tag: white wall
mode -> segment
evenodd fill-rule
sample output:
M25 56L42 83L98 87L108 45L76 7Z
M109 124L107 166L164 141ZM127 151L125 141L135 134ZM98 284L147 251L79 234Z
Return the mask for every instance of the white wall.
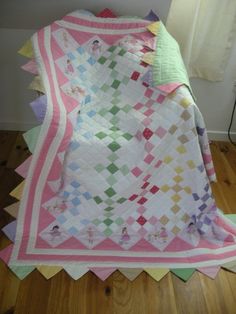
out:
M17 129L25 130L36 124L36 120L27 104L36 96L34 92L27 90L28 83L30 83L32 76L20 69L20 65L24 64L27 59L17 55L17 51L28 37L35 31L33 30L45 25L69 12L79 8L86 8L96 12L100 9L108 6L119 14L134 15L144 16L150 7L157 12L164 22L167 16L171 0L147 0L143 1L131 0L108 1L102 0L81 1L73 0L43 0L39 1L33 0L22 0L18 3L17 0L2 0L0 7L0 37L2 44L0 50L0 97L1 101L0 110L0 129ZM226 71L224 81L215 83L199 79L191 79L192 86L196 97L198 105L203 114L209 133L211 139L225 139L234 101L233 83L236 79L236 45L235 43ZM236 136L236 118L233 127Z

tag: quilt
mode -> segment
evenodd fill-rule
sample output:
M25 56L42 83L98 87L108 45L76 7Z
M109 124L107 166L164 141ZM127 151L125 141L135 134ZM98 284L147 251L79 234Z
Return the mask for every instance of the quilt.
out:
M187 75L179 51L178 45L159 20L154 21L138 18L102 18L76 11L37 32L23 49L27 50L32 58L24 68L37 75L32 88L44 94L30 104L41 125L26 133L25 138L33 155L18 168L18 172L25 177L25 181L11 194L21 200L17 218L17 227L13 245L5 249L5 260L13 271L21 277L29 273L35 268L47 273L51 269L53 274L64 268L72 277L77 279L89 270L100 273L105 278L116 269L129 271L133 269L158 270L164 275L170 269L201 269L234 264L236 260L236 227L216 206L209 183L216 179L203 118L193 98Z

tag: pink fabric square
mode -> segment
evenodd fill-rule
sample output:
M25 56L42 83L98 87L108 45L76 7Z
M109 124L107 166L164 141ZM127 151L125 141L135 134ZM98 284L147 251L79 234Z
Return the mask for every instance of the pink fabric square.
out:
M145 157L144 161L148 164L150 164L153 160L155 157L153 155L149 154Z
M148 191L147 190L143 190L140 194L140 196L145 196L143 195L147 194Z
M134 222L135 221L133 217L130 217L126 220L127 224L132 225Z
M152 194L156 194L159 190L159 189L156 185L152 185L154 186L150 189L150 191Z
M145 145L145 149L148 153L149 152L153 149L154 145L149 142L146 142Z
M153 133L153 131L151 129L147 128L145 128L143 132L143 135L146 140L148 140L152 137Z
M143 197L141 197L137 203L142 205L143 204L147 201L147 198Z
M137 110L141 109L141 108L145 106L141 103L136 103L138 104L135 104L134 108Z
M151 118L145 118L142 122L142 124L146 127L151 124L152 120Z
M155 134L159 136L161 139L167 132L164 128L160 127L159 127L158 128L155 132Z
M144 181L148 181L150 179L151 175L150 174L146 175L143 179Z
M149 108L153 106L154 102L153 100L149 99L145 104L145 106Z
M162 161L161 160L157 160L159 161L155 164L155 168L158 168L162 163Z
M141 227L138 231L139 235L142 237L143 237L147 234L147 230L143 227Z
M137 194L134 194L130 196L129 200L131 201L135 200L138 196Z
M145 189L150 183L149 182L145 182L141 187L143 189Z
M143 214L146 210L147 209L143 206L140 206L137 211L141 214Z
M142 141L143 136L142 138L142 132L140 131L138 131L135 136L138 140L138 141Z
M157 102L161 104L165 99L165 96L161 94L160 94L157 99Z
M153 90L149 88L147 88L147 90L145 91L145 95L148 99L149 98L152 96L153 92Z
M140 168L136 167L130 171L137 177L141 175L142 171Z
M157 223L158 219L154 216L152 216L148 221L151 225L155 225Z
M149 109L144 112L144 115L148 116L148 117L152 115L154 111L154 110L149 108Z

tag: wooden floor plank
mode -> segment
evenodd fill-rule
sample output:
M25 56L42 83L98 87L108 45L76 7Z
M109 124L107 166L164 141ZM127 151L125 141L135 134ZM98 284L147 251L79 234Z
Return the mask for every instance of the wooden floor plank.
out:
M127 314L147 314L147 302L151 301L148 294L147 287L147 274L143 271L132 283L121 274L121 273L117 272L113 277L113 294L114 314L120 314L118 313Z
M34 270L30 275L20 282L19 291L16 302L14 314L30 313L39 314L45 314L47 310L47 305L49 297L51 282L50 280L46 280L38 271Z
M63 270L51 279L51 284L48 304L47 307L47 314L62 314L66 313L75 314L79 313L82 314L98 313L107 314L111 314L112 304L112 276L107 279L105 283L90 272L85 275L80 280L75 282Z
M199 276L198 272L195 272L190 279L186 282L183 281L174 275L172 273L172 280L173 284L176 303L178 313L181 314L203 314L201 313L207 314L208 312L206 301L204 298L203 292L199 283Z

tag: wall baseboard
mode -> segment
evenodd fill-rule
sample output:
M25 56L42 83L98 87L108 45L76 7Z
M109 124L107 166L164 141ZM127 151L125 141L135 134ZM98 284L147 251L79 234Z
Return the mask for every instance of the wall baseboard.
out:
M36 123L32 123L24 122L23 123L19 122L1 122L0 120L0 130L17 131L26 131L36 126L38 125ZM222 131L208 130L208 134L209 140L228 141L229 141L227 132L226 131ZM236 132L231 132L231 136L232 140L236 141Z
M219 131L209 130L207 131L209 139L210 140L225 141L229 141L228 136L228 132L224 131ZM236 141L236 132L232 132L230 133L231 135L231 139L235 141Z

